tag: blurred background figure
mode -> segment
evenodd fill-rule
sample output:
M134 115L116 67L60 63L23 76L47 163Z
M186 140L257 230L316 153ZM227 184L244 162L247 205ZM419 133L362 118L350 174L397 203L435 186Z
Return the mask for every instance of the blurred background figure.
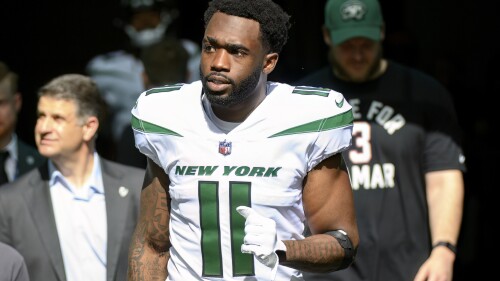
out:
M16 133L16 128L18 119L18 115L22 105L22 98L20 92L18 92L18 77L16 73L12 72L6 64L0 61L0 185L14 180L23 174L42 163L44 159L33 146L29 145L18 137Z
M104 125L108 135L103 136L114 142L118 142L125 126L129 124L131 116L130 111L140 93L146 89L142 76L144 69L140 56L142 49L167 38L178 38L177 34L176 21L179 15L177 0L121 0L121 16L114 20L115 24L129 39L122 49L98 55L91 59L86 68L87 73L96 81L106 102L110 108L109 124ZM199 44L187 39L179 39L190 57L186 63L188 71L187 81L193 81L199 78L199 63L200 49Z
M144 65L143 80L146 89L182 82L188 82L189 70L187 66L189 58L189 54L183 46L182 41L172 38L166 38L145 48L141 52L140 58ZM135 146L134 134L129 120L128 126L125 127L118 143L117 144L116 161L125 164L142 168L146 168L146 158Z
M349 168L361 243L354 264L344 270L327 274L305 273L304 278L309 281L331 280L360 281L397 281L452 280L456 250L462 219L464 192L463 172L467 171L461 145L461 133L452 97L446 88L430 75L385 57L382 44L385 38L385 23L379 0L327 0L324 12L323 40L328 48L328 65L304 77L295 85L308 85L333 89L343 94L353 107L354 122L352 148L343 152L344 161Z
M169 84L188 82L189 80L189 70L187 66L189 58L189 54L183 46L182 41L168 38L147 47L142 50L140 58L144 66L143 81L147 89L155 87L158 87Z

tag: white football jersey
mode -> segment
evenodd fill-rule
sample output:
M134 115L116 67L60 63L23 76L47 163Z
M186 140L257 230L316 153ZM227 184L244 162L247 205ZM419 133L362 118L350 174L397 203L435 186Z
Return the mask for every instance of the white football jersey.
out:
M351 145L353 119L351 107L340 93L328 89L307 87L297 87L275 82L268 82L268 94L262 103L240 124L228 133L224 133L210 120L203 107L202 85L199 80L190 84L179 84L152 89L142 93L132 111L132 124L137 148L164 169L170 180L169 193L171 200L170 226L171 254L168 266L169 280L264 280L270 273L270 269L259 263L251 254L242 254L240 248L243 241L245 219L235 211L241 205L250 206L263 216L273 219L277 226L278 240L298 240L303 239L305 217L302 202L302 183L307 174L313 167L326 158L347 149ZM289 267L279 266L275 280L302 280L301 273Z

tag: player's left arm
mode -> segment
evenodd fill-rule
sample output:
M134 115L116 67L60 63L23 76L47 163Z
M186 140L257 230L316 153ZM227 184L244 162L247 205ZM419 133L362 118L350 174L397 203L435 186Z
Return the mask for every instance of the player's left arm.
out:
M354 205L353 196L348 174L343 165L340 152L324 160L309 172L304 184L303 193L303 202L306 219L312 235L302 240L289 240L283 241L286 246L286 253L284 257L280 257L280 264L305 271L316 272L328 272L342 269L350 265L354 258L359 241ZM351 249L345 249L347 244L341 245L340 240L332 235L332 231L341 231L350 241Z
M435 245L439 242L447 242L456 247L459 234L462 218L464 195L463 173L459 170L441 170L427 173L425 177L426 183L427 202L429 211L429 216L432 244ZM453 274L453 266L456 256L456 254L446 246L438 246L433 248L430 256L427 261L423 264L416 276L415 281L424 280L440 280L451 281Z

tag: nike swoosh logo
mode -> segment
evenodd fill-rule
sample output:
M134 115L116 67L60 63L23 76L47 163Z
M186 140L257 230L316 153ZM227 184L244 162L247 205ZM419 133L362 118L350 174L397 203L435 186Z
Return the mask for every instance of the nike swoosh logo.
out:
M339 101L338 103L336 99L335 102L337 106L337 107L341 108L342 107L344 102L344 98L342 98L340 102Z

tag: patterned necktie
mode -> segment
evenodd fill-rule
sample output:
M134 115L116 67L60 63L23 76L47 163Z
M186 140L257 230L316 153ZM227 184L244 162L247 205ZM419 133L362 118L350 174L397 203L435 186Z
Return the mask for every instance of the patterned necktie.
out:
M0 185L1 185L8 182L8 177L6 173L5 164L7 157L8 159L9 153L8 151L0 151Z

